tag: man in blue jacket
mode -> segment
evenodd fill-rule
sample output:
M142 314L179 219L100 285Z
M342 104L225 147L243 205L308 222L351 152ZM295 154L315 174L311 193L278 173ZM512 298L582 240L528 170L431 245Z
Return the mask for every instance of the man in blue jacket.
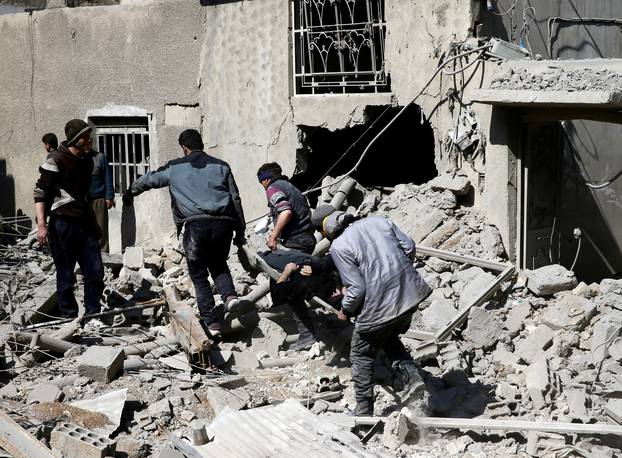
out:
M90 192L91 204L94 211L97 222L101 232L101 238L99 242L101 252L109 252L108 219L108 210L115 207L114 194L112 178L112 169L105 154L92 149L92 142L90 139L86 146L86 151L91 157L93 161L93 167Z
M329 205L324 205L317 208L312 218L313 222L331 242L330 254L346 289L338 316L340 320L356 319L351 345L352 376L357 404L356 415L373 416L373 364L381 348L397 372L403 401L423 397L425 386L411 355L398 337L409 329L413 314L419 304L431 293L431 289L413 266L415 255L415 242L388 219L380 216L371 216L357 221L352 215L336 210Z
M155 171L149 172L134 182L123 196L124 204L130 204L133 197L149 189L169 187L173 217L178 229L184 228L183 244L186 255L189 273L195 289L198 307L203 321L214 338L222 332L222 321L215 311L215 303L208 279L208 274L212 276L218 292L227 304L237 296L230 272L226 262L234 230L236 234L234 241L237 245L244 245L245 221L238 189L229 165L225 162L203 152L204 145L199 132L193 129L187 129L180 134L179 141L184 157L170 161Z

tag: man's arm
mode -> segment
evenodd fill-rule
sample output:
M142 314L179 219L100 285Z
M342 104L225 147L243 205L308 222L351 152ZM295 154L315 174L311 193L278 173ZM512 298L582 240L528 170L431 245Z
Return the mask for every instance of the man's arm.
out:
M342 309L346 315L353 316L357 315L364 302L366 293L366 287L364 279L361 274L359 267L353 255L343 250L337 250L331 249L330 254L341 277L343 284L347 289L341 303Z
M169 162L155 171L148 172L144 175L132 183L130 187L130 191L133 196L136 196L147 190L161 188L166 186L169 184L170 176L170 169Z
M275 250L277 245L277 240L282 231L283 231L291 219L293 214L292 210L285 210L278 214L277 220L275 224L274 228L271 234L268 242L268 246L271 250Z
M45 218L46 203L49 203L53 199L59 176L59 169L57 163L53 158L48 156L43 164L39 167L40 175L35 186L33 194L34 198L38 229L37 238L40 244L43 245L46 243L47 229Z
M115 206L114 199L114 194L112 174L112 168L109 164L106 155L102 153L102 166L105 173L105 197L107 201L107 207L110 208Z
M416 253L416 246L414 240L410 236L406 234L402 231L391 221L387 219L390 227L401 247L404 252L409 259L414 262Z
M246 227L245 219L239 191L233 175L233 174L229 168L228 184L229 192L232 198L238 221L237 220L236 233L236 244L244 243L244 234Z
M267 244L271 250L276 250L277 240L280 235L292 218L293 214L293 209L291 204L287 198L286 194L276 186L270 185L266 192L269 203L276 211L278 215L277 219L274 223L274 228L270 235Z
M46 244L46 241L48 232L45 220L45 202L35 202L35 207L37 223L37 239L40 245Z

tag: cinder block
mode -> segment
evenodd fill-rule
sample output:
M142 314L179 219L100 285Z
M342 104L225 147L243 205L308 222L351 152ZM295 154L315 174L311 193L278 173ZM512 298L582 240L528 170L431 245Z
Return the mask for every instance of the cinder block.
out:
M98 347L94 346L89 348L81 357L78 363L78 369L79 375L91 378L92 380L104 383L110 383L122 369L125 357L124 350L112 347Z
M69 457L92 458L101 458L115 454L116 442L106 437L73 424L67 423L62 423L51 432L50 444L53 450L57 450L64 456Z
M137 270L143 267L144 263L144 253L142 247L127 247L124 252L123 257L123 264L126 268Z

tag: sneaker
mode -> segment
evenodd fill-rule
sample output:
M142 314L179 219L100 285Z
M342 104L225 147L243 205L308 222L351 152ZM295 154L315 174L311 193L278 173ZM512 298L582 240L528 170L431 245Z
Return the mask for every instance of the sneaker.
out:
M224 302L226 311L234 311L234 310L239 304L240 300L238 296L236 295L231 295L226 298Z
M351 413L352 416L364 416L369 417L373 416L373 409L374 403L373 399L367 399L357 403L356 407Z
M404 382L404 387L398 394L403 403L407 403L413 400L422 399L426 391L426 385L413 361L403 361L398 364L397 370L402 374Z
M91 318L91 319L83 323L83 327L84 329L97 330L101 328L106 326L102 321L96 318Z
M208 332L210 333L211 337L216 338L220 337L222 334L223 328L222 324L218 321L217 321L207 325Z

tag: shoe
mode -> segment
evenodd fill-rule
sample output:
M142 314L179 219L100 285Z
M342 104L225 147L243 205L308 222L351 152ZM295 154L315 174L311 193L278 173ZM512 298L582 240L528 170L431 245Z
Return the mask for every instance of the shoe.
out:
M210 333L211 337L215 339L218 338L222 335L223 327L221 323L218 321L213 322L208 325L207 326L208 332Z
M352 416L365 416L369 417L373 416L373 407L374 403L373 399L366 399L362 401L357 401L356 409L352 411Z
M306 336L299 336L297 340L292 344L289 347L290 350L298 351L302 351L310 349L314 344L318 342L316 338L312 335L308 335Z
M238 296L236 295L230 295L225 299L224 303L224 307L226 311L234 311L234 310L239 304L240 300Z
M102 321L96 318L93 318L83 323L83 327L84 329L97 330L101 328L106 326Z
M401 361L397 366L397 368L400 373L404 381L403 389L398 394L402 401L402 403L406 403L412 400L421 399L423 398L426 391L425 383L413 361Z

